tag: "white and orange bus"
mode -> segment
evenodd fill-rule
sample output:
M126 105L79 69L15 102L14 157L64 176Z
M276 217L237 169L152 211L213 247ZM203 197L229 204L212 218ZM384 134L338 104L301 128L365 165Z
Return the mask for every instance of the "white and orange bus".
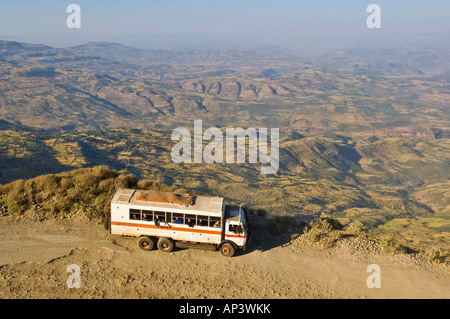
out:
M151 251L155 246L162 252L171 252L176 244L208 244L217 249L225 256L233 256L238 248L245 250L249 243L250 235L249 224L246 211L243 207L226 205L225 199L217 197L197 196L185 194L132 189L121 189L116 192L111 203L110 234L139 237L138 245L142 250Z

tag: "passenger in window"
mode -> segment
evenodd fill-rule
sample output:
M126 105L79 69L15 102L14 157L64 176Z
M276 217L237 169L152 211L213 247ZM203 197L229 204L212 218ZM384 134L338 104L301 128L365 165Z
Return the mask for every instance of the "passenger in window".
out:
M206 226L206 222L205 222L201 219L199 219L198 224L200 226Z
M194 227L195 223L192 221L191 220L189 217L186 224L190 227Z
M220 227L220 221L219 220L214 223L214 227Z
M149 214L144 214L143 216L143 220L146 221L151 221L151 218Z
M182 224L182 219L177 217L175 217L173 222L177 224Z
M155 220L155 225L159 226L161 222L160 216L156 215Z

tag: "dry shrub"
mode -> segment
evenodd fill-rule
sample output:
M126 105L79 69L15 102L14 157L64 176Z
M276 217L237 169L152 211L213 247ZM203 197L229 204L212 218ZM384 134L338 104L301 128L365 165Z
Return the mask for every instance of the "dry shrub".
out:
M310 243L316 243L320 245L324 248L329 248L334 247L337 241L342 238L343 235L341 231L343 226L339 221L333 218L326 216L324 216L315 221L310 225L310 229L304 234L302 236L303 239Z
M118 188L137 188L142 185L145 189L152 189L175 192L176 188L148 180L140 181L134 175L112 170L105 166L98 166L91 168L78 169L73 171L54 175L43 175L27 181L19 180L0 187L0 205L3 215L12 215L19 216L28 213L33 216L39 216L39 220L47 216L58 216L63 217L70 213L83 213L90 218L103 218L109 211L110 201Z
M422 253L427 259L428 260L433 263L446 263L450 261L450 252L447 250L442 249L433 247L434 248L429 248L422 251Z
M28 197L25 191L25 181L21 179L7 185L4 189L5 194L2 201L5 208L8 214L19 215L25 211L27 207L28 201Z
M35 178L34 181L35 182L36 190L39 190L44 198L47 198L55 194L59 189L59 184L60 178L55 175L43 175Z
M394 238L390 237L384 237L379 241L379 245L380 247L385 253L394 255L395 254L402 254L406 253L406 248L396 241Z
M348 233L355 236L359 237L363 237L363 238L367 237L367 228L362 222L358 221L354 221L347 226L346 231Z

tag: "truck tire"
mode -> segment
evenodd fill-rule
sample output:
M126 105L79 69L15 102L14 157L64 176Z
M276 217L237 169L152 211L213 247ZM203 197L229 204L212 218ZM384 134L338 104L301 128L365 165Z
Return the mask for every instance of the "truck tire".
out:
M163 252L170 252L172 251L174 247L174 243L172 239L168 238L160 237L157 244L158 249Z
M143 236L139 238L138 243L139 248L145 251L150 251L154 248L155 244L155 239L147 236Z
M235 248L232 244L228 243L225 243L220 246L220 253L224 256L228 257L232 257L235 253Z

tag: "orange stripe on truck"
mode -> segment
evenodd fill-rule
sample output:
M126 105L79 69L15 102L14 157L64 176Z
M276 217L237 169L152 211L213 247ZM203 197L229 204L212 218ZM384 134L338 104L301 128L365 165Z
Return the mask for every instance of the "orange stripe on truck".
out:
M164 227L154 225L146 224L141 224L125 222L121 222L111 221L111 225L118 226L136 227L162 230L181 231L188 232L192 232L206 234L221 235L221 231L217 231L202 229L185 228L172 226L162 226ZM225 237L244 238L248 237L246 236L234 235L226 234Z

